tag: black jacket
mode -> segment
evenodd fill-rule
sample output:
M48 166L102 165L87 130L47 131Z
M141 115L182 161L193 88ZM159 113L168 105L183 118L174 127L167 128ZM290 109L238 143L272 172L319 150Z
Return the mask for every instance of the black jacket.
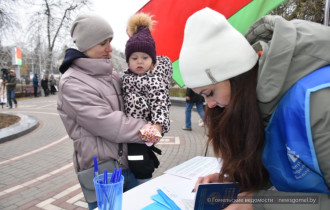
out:
M41 85L43 89L48 89L48 79L46 78L47 79L42 79L41 81Z
M186 102L191 103L203 103L204 101L204 97L202 95L195 93L192 89L188 88L186 90L186 96L190 97L190 100L186 100Z

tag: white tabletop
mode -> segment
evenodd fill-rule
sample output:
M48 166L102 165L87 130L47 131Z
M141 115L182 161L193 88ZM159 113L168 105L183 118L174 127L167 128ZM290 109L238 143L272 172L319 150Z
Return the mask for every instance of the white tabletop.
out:
M203 176L214 173L220 171L220 166L219 159L212 157L207 157L197 156L170 169L164 172L164 174L134 188L128 191L123 194L123 198L122 209L124 210L141 209L150 204L154 202L150 197L157 194L157 190L163 186L178 185L179 187L182 182L186 186L192 189L194 185L196 180L199 176ZM192 192L187 188L183 193L185 195ZM188 180L194 181L190 183L184 182ZM180 189L186 188L181 186Z
M128 191L123 194L123 198L122 209L124 210L141 209L150 204L154 202L151 198L151 196L157 194L157 189L161 186L165 184L172 184L179 183L188 179L177 176L169 174L164 174L160 176L155 178Z

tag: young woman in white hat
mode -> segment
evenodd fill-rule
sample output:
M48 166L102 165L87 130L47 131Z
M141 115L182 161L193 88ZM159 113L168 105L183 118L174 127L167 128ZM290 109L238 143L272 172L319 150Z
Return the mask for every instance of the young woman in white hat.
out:
M205 97L208 107L206 118L209 129L209 140L212 144L216 155L222 158L222 170L218 173L200 178L196 184L216 181L223 182L239 182L241 195L250 196L317 196L320 200L315 209L324 209L328 208L330 201L328 197L330 182L330 82L330 28L320 24L299 20L287 21L278 16L266 16L252 25L246 34L246 38L233 28L223 15L209 8L205 8L192 15L186 23L183 45L180 54L179 66L185 85ZM309 209L310 205L298 204L286 205L261 203L231 204L228 209L242 208L247 209L257 208L294 209Z

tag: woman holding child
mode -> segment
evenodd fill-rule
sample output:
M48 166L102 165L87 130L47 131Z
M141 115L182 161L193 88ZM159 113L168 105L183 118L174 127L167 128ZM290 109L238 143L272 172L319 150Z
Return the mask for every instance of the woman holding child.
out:
M77 172L91 168L94 164L93 159L95 155L100 163L115 159L123 170L123 174L125 178L124 191L128 190L136 186L137 182L135 177L128 167L127 152L127 143L135 143L144 144L139 135L139 129L148 123L144 120L127 117L123 111L124 107L121 88L121 82L117 73L113 70L113 66L110 57L112 51L111 42L113 38L113 31L108 22L99 16L83 14L78 16L73 23L71 30L71 36L78 49L67 48L64 60L60 68L62 75L59 85L59 91L57 108L64 125L74 145L73 163ZM94 209L97 205L94 190L94 200L87 200L89 205L89 209Z

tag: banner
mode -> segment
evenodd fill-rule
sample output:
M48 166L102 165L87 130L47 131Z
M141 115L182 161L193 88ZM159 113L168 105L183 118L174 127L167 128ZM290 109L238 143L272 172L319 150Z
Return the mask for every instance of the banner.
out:
M234 27L243 34L247 31L247 30L256 20L269 13L273 9L285 1L286 0L204 0L150 0L140 11L154 15L153 19L157 22L153 28L152 34L156 43L157 55L165 55L169 57L173 63L173 80L181 87L185 86L180 73L178 60L184 36L184 29L186 21L193 13L206 7L208 7L223 14Z
M21 66L22 64L22 54L20 49L16 47L14 49L13 47L12 54L12 65L17 65Z

